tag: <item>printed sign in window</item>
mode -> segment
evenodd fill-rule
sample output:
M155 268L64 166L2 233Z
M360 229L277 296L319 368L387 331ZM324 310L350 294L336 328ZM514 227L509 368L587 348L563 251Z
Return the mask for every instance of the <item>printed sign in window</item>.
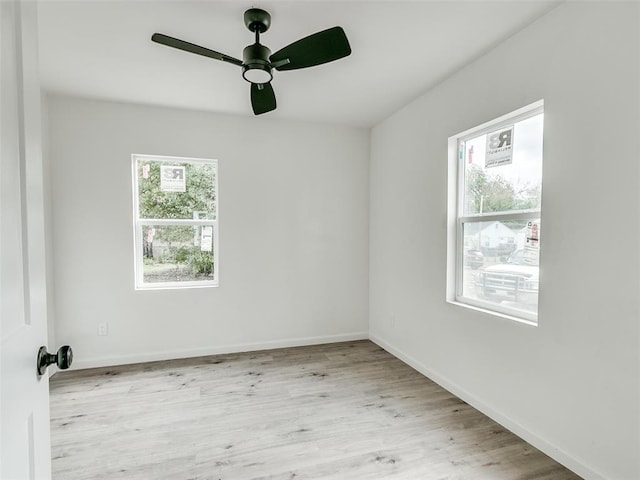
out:
M163 165L160 167L161 171L161 190L167 192L186 192L186 174L184 166L171 166Z
M514 127L512 126L487 135L486 145L485 168L495 167L510 164L512 163L513 147L513 139Z
M213 249L213 227L209 226L203 226L201 230L201 244L200 242L201 251L206 252L211 252Z
M539 236L540 226L538 222L530 221L527 224L523 257L525 264L534 265L539 265Z

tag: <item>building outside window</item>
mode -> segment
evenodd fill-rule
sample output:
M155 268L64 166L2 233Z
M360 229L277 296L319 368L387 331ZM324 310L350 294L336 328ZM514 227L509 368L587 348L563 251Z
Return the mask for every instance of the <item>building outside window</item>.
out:
M536 324L540 283L541 211L543 137L543 103L541 101L510 114L450 138L450 176L450 185L455 185L455 192L451 192L449 218L456 221L450 223L449 248L455 251L450 263L448 300Z
M177 288L218 286L218 215L217 160L142 155L132 155L133 173L135 278L136 289Z

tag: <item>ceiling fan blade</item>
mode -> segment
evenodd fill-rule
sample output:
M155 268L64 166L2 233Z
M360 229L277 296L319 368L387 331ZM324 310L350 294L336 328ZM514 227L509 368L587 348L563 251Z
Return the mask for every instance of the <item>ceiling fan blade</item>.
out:
M178 39L159 33L154 33L151 38L152 41L181 50L219 60L241 66L244 63L240 60L218 52Z
M276 109L276 100L274 91L270 83L260 84L251 83L251 101L253 110L255 115L259 115Z
M271 55L269 59L277 71L299 69L314 66L333 61L350 55L351 49L348 40L344 31L341 27L337 26L316 33L301 39L283 48Z

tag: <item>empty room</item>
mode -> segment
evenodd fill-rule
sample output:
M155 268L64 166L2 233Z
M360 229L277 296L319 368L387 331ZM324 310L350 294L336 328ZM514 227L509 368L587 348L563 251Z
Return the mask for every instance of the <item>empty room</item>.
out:
M255 480L259 479L548 480L640 480L640 175L637 143L640 131L640 3L633 1L395 1L269 0L257 3L208 0L1 0L1 220L0 480Z

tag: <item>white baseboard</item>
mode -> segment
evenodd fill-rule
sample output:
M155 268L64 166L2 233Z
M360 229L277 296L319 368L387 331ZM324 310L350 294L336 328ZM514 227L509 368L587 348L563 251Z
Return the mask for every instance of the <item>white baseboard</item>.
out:
M380 337L370 332L369 339L385 350L417 371L467 403L547 455L585 479L590 480L607 480L605 476L586 466L584 462L570 455L536 434L526 429L520 424L497 411L472 394L426 366L412 357L404 353Z
M138 354L118 355L109 357L83 358L75 357L71 369L76 370L148 362L222 354L244 352L313 345L368 339L368 331L334 335L286 339L263 342L225 345L191 349L146 352Z

